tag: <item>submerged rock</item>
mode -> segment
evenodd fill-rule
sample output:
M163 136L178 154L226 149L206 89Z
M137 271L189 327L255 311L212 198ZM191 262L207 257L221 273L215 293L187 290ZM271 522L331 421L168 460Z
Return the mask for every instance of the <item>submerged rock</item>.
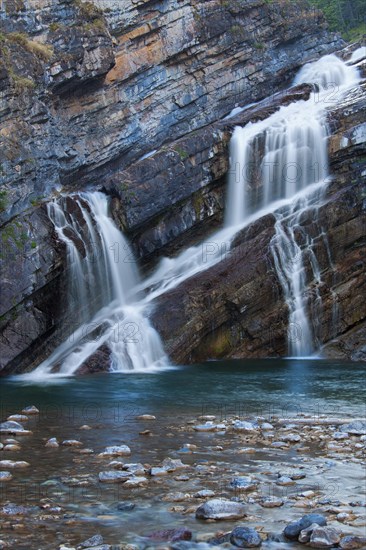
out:
M230 482L229 486L230 488L240 492L241 491L252 491L256 489L259 484L259 482L255 480L248 476L239 476L241 477L236 477Z
M26 415L35 415L40 413L39 409L36 406L32 405L24 408L21 412Z
M59 442L58 444L57 438L53 437L48 440L45 445L47 447L54 448L58 448L59 446Z
M179 541L190 541L192 538L192 532L188 529L184 527L179 527L181 528L163 530L154 532L147 537L149 538L158 541L176 542Z
M126 445L121 445L117 446L111 446L106 448L104 452L101 453L97 456L104 457L125 456L129 456L131 453L131 448Z
M114 470L112 471L108 471L100 472L99 475L99 481L101 482L112 483L124 482L131 478L132 474L127 472Z
M196 519L211 519L222 520L239 519L245 516L246 514L245 508L243 504L225 499L220 499L216 498L208 501L200 506L196 511Z
M0 433L8 434L21 435L29 435L33 433L29 430L26 430L23 425L18 422L14 421L8 421L0 423Z
M362 421L355 421L348 424L341 426L341 430L344 432L348 433L350 435L365 435L366 433L366 422Z
M353 535L349 535L342 538L339 544L339 547L343 550L355 550L366 547L366 537L355 536Z
M25 468L31 465L28 462L24 461L1 460L0 460L0 467L9 468Z
M85 548L99 546L97 545L102 545L104 542L102 535L98 534L97 534L84 541L77 546L77 550L81 550Z
M260 547L262 543L262 539L261 538L255 529L246 527L236 527L232 532L230 538L230 542L236 546L240 548L253 548Z

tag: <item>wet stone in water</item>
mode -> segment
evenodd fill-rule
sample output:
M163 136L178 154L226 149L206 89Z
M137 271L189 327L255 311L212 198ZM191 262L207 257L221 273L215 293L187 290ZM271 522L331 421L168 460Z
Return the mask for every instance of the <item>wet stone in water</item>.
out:
M240 548L253 548L260 547L262 543L261 538L255 529L246 527L236 527L232 532L230 538L230 542L236 546Z

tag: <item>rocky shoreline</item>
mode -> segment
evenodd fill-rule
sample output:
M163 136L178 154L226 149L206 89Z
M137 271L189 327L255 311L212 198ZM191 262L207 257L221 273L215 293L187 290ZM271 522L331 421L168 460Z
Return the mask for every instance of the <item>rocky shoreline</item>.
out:
M366 528L364 483L365 465L366 423L364 419L336 418L299 413L286 419L279 416L248 418L232 415L202 415L196 418L171 420L165 428L165 435L170 438L168 447L157 451L154 436L164 437L162 423L152 413L136 416L135 445L125 445L126 432L117 445L114 438L103 449L94 435L95 448L89 448L88 440L104 426L89 423L67 430L61 426L48 426L48 436L53 430L53 438L39 433L42 411L31 405L0 424L0 486L1 490L0 517L2 532L0 548L38 548L54 550L149 550L264 548L334 548L347 549L366 548ZM40 476L37 455L40 461L47 455L60 468L58 475L48 479ZM141 515L142 511L156 517L155 528ZM101 533L103 524L112 534ZM133 449L139 439L140 451ZM85 514L86 501L91 513Z

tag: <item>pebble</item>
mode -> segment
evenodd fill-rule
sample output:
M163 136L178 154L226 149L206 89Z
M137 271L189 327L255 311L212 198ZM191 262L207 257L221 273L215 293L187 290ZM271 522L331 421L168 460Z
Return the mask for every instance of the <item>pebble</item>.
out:
M252 479L251 477L247 476L239 476L241 477L236 477L232 479L229 485L230 489L233 489L239 491L252 491L256 489L259 483L258 481Z
M236 546L240 548L251 548L260 547L262 543L262 539L261 538L255 529L246 527L242 527L238 526L240 527L235 527L231 533L230 538L230 542Z
M285 448L289 446L288 443L287 443L283 441L276 441L271 443L271 447L276 448Z
M256 432L259 428L257 424L254 424L250 422L236 420L233 425L233 429L236 431L245 432Z
M163 468L170 472L174 472L175 470L180 469L188 468L189 466L185 464L179 459L173 459L169 457L168 457L163 460L162 465Z
M192 426L195 431L202 432L212 432L218 430L217 425L210 421L209 421L204 424Z
M29 420L28 416L20 414L12 414L14 415L10 415L7 419L9 421L23 422L27 422Z
M136 417L137 420L141 420L146 421L156 420L156 417L154 415L144 414Z
M129 479L124 483L124 487L128 487L133 488L139 487L147 484L148 482L147 478L142 476L135 476Z
M28 462L24 461L22 461L2 460L0 462L0 467L11 468L24 468L30 466L30 465Z
M8 471L0 471L0 482L6 481L10 481L13 477L12 474Z
M28 406L24 408L21 412L26 415L32 415L39 414L40 412L38 408L36 406L32 405L33 406Z
M186 541L190 541L192 538L192 532L185 527L179 527L181 528L162 530L151 533L148 537L156 541L165 541L169 542Z
M211 490L200 490L193 495L194 498L207 498L215 496L215 492Z
M8 444L2 449L5 451L11 451L16 452L14 451L19 451L21 450L21 446L13 444Z
M297 540L298 537L301 531L307 528L314 523L316 523L320 526L325 526L327 522L326 521L325 517L319 514L313 513L315 514L308 514L304 516L299 520L292 522L285 527L284 532L285 537L291 540Z
M92 537L77 545L77 550L80 550L84 548L91 547L103 544L104 542L103 537L99 534L97 534Z
M123 469L134 475L139 476L143 475L146 473L146 469L144 467L141 463L125 463L127 464L123 464Z
M26 430L19 422L11 421L8 421L0 423L0 433L8 434L21 435L31 435L32 433L30 430Z
M295 485L296 483L293 479L287 476L280 476L276 482L276 485L282 486L286 486Z
M168 493L164 496L162 498L163 501L170 502L181 502L190 498L191 495L187 493L177 492L175 493Z
M313 523L308 527L302 530L299 535L298 540L299 542L303 543L307 543L310 541L311 535L314 529L320 526L316 523Z
M123 472L114 470L112 471L108 471L100 472L98 478L99 476L99 481L102 482L113 483L124 482L131 478L131 474L127 472Z
M355 421L348 424L341 426L341 430L342 432L346 432L351 435L366 435L366 422L362 421Z
M349 439L349 437L348 433L342 432L337 432L333 434L333 439L338 440L342 440Z
M63 446L76 447L80 447L84 444L83 443L77 440L69 439L71 440L65 440L61 443Z
M159 467L152 467L149 472L151 476L156 476L156 477L160 476L164 476L168 474L168 472L165 468Z
M282 441L287 442L294 443L299 442L301 441L301 437L297 434L289 433L291 434L287 434L280 437L282 437Z
M342 512L338 514L337 515L337 520L341 522L343 522L349 520L351 516L347 513L346 512Z
M47 447L54 448L58 448L59 446L59 444L56 438L54 437L49 439L48 440L45 445Z
M226 499L211 499L206 502L198 507L195 514L197 519L210 519L221 520L240 519L246 515L244 505L240 503L231 501Z
M118 502L116 508L120 511L132 511L135 507L136 506L134 503L130 502Z
M264 422L266 423L261 424L261 426L260 426L263 431L270 431L274 429L274 426L272 424L268 423Z
M118 446L111 446L106 448L104 452L99 454L98 456L101 457L125 456L129 456L131 453L131 449L126 445L122 445Z
M284 502L281 498L272 497L268 497L260 501L260 505L265 508L271 508L283 506Z
M362 537L350 535L343 538L342 538L339 544L339 547L343 550L356 550L362 548L366 546L366 537Z
M331 548L336 545L340 542L340 536L338 532L334 529L329 527L322 527L318 526L313 530L311 534L309 543L310 547L315 548Z

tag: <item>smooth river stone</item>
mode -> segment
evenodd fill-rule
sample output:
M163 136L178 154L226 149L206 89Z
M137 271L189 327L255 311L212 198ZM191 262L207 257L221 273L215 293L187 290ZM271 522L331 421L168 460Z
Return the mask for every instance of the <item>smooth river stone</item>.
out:
M0 433L8 434L25 435L29 435L33 433L29 430L26 430L20 423L13 421L5 421L7 422L0 423Z
M32 415L39 414L40 411L39 410L36 406L32 405L33 406L28 406L24 408L21 412L26 415Z
M362 421L355 421L348 424L347 424L341 426L341 431L347 433L351 435L365 435L366 433L366 422Z
M240 548L256 548L261 546L262 541L259 535L255 529L246 527L239 527L234 528L231 534L230 538L230 542L236 546Z
M118 446L112 446L106 447L105 451L104 452L99 454L98 456L103 457L125 456L129 456L131 453L131 449L126 445L120 445Z
M124 482L131 478L131 474L127 472L114 470L112 471L108 471L100 472L99 475L99 481L101 482L112 483Z
M229 487L232 489L239 491L252 491L256 489L259 483L258 481L252 479L251 477L247 476L239 476L241 477L236 477L230 482Z
M83 446L83 443L77 440L69 439L71 440L64 440L61 444L64 446L76 447L80 447Z
M147 478L142 476L135 476L129 479L124 483L124 487L134 488L142 486L147 484L148 482Z
M22 461L2 460L0 462L0 468L4 467L5 468L24 468L30 466L30 465L28 462L24 461Z
M312 531L310 539L309 546L313 548L332 548L340 542L340 535L335 529L328 527L317 527Z
M342 538L339 544L339 547L343 550L355 550L360 549L366 547L366 537L362 537L350 535L343 538Z
M7 419L9 421L23 422L27 422L29 420L28 416L19 414L12 414L14 415L10 415Z
M197 508L196 513L196 519L232 520L239 519L246 515L245 508L243 504L225 499L211 499Z
M0 471L0 482L9 481L13 478L12 474L8 471Z
M318 524L320 526L324 526L328 523L323 515L314 513L315 514L308 514L303 516L300 520L294 521L289 524L285 527L284 532L285 537L291 540L297 540L299 535L301 531L309 527L314 523Z

